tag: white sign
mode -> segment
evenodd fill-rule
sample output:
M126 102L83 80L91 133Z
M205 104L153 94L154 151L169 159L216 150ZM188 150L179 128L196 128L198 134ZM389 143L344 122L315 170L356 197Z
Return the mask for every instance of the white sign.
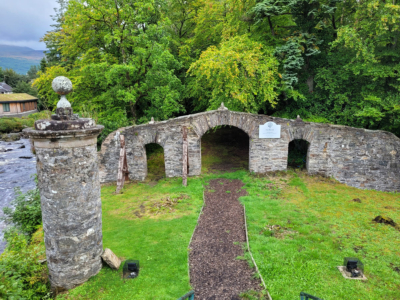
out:
M263 125L259 125L259 138L280 138L281 136L281 125L277 125L276 123L272 122L268 122Z

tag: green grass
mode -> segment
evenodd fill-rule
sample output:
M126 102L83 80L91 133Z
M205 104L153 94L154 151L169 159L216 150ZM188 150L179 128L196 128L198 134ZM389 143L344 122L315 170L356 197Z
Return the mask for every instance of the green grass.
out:
M239 199L246 207L247 220L251 250L273 300L299 299L301 290L324 299L382 299L389 300L400 299L400 274L394 270L400 267L400 232L387 225L373 223L372 219L379 215L388 216L400 224L400 194L361 190L341 184L331 179L309 176L300 171L276 172L261 177L242 170L231 173L208 174L188 179L188 187L183 188L181 179L163 179L157 182L133 183L126 184L121 195L114 195L115 186L103 186L102 191L103 215L103 243L121 258L140 259L140 277L125 282L121 279L122 267L116 272L105 266L100 273L83 285L60 297L67 299L176 299L190 290L187 265L187 247L196 224L198 214L202 205L203 190L210 179L222 178L243 180L248 195ZM344 279L336 267L343 264L343 258L348 256L360 258L365 266L366 282ZM203 162L207 160L207 169L213 170L212 160L218 165L228 152L227 148L219 157L208 157L216 155L216 151L203 152ZM156 152L150 159L149 168L157 174L149 174L157 179L160 168L160 153ZM254 299L253 294L249 293L246 299ZM355 197L361 199L361 203L354 202ZM245 252L244 258L250 258Z
M270 177L245 176L243 180L249 195L240 199L246 207L251 250L273 299L297 299L301 291L326 299L400 299L400 274L394 270L394 266L400 267L400 232L389 226L372 222L377 215L385 215L400 223L400 205L399 194L360 190L339 183L334 180L309 176L302 173L290 172ZM343 264L343 257L359 257L365 266L366 282L344 279L336 267ZM362 203L352 202L356 198L361 199ZM281 226L271 230L272 225Z
M127 184L123 190L123 194L114 195L115 186L106 186L102 188L103 234L103 248L109 248L119 257L125 259L138 259L140 263L140 273L138 277L132 280L122 281L122 265L118 271L113 271L105 266L98 275L92 278L87 283L58 298L73 299L176 299L190 290L187 265L187 247L196 224L197 218L203 202L203 189L201 181L190 178L188 181L190 189L182 187L182 179L160 180L156 186L145 184ZM173 198L181 198L171 207L167 207L161 210L156 207L168 197Z

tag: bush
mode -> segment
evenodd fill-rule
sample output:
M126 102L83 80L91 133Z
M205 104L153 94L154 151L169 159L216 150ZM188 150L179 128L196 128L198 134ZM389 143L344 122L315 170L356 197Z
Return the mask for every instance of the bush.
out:
M50 293L48 279L48 270L46 265L39 262L45 258L45 249L43 233L43 228L41 227L34 233L30 242L28 242L25 235L20 233L16 230L10 231L7 239L8 243L6 249L0 257L0 299L50 299Z
M33 127L36 120L45 119L49 119L52 112L48 111L43 111L41 112L35 113L28 116L25 116L21 118L16 117L14 118L0 118L0 133L21 132L24 128L24 126L29 127Z
M0 218L2 220L7 224L15 227L22 233L29 237L35 232L37 228L42 222L40 200L40 196L38 188L29 191L25 194L21 192L17 187L15 191L17 196L11 203L11 207L4 207L3 210L4 216ZM13 231L12 226L11 229L6 230L5 234L6 240L10 230Z
M17 132L22 130L23 128L23 124L22 126L21 122L15 121L13 119L7 118L1 118L0 121L0 132L4 133Z

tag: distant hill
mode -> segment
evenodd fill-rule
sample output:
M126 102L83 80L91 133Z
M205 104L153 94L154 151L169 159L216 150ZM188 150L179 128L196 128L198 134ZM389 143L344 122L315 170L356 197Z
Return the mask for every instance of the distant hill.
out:
M0 67L5 68L10 68L21 74L26 74L29 69L31 65L39 65L41 60L44 56L44 50L34 50L30 48L26 47L3 45L0 44Z

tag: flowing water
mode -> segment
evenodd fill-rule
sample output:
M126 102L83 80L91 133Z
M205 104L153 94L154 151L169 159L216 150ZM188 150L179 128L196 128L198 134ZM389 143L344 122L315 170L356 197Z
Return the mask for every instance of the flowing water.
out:
M32 154L29 139L23 139L13 142L6 142L0 141L0 215L3 215L2 207L10 206L10 202L15 198L14 188L21 187L22 193L35 188L34 174L36 174L36 158L34 154ZM0 222L0 253L2 253L6 244L2 239L5 226L4 222ZM6 150L6 153L1 151Z

